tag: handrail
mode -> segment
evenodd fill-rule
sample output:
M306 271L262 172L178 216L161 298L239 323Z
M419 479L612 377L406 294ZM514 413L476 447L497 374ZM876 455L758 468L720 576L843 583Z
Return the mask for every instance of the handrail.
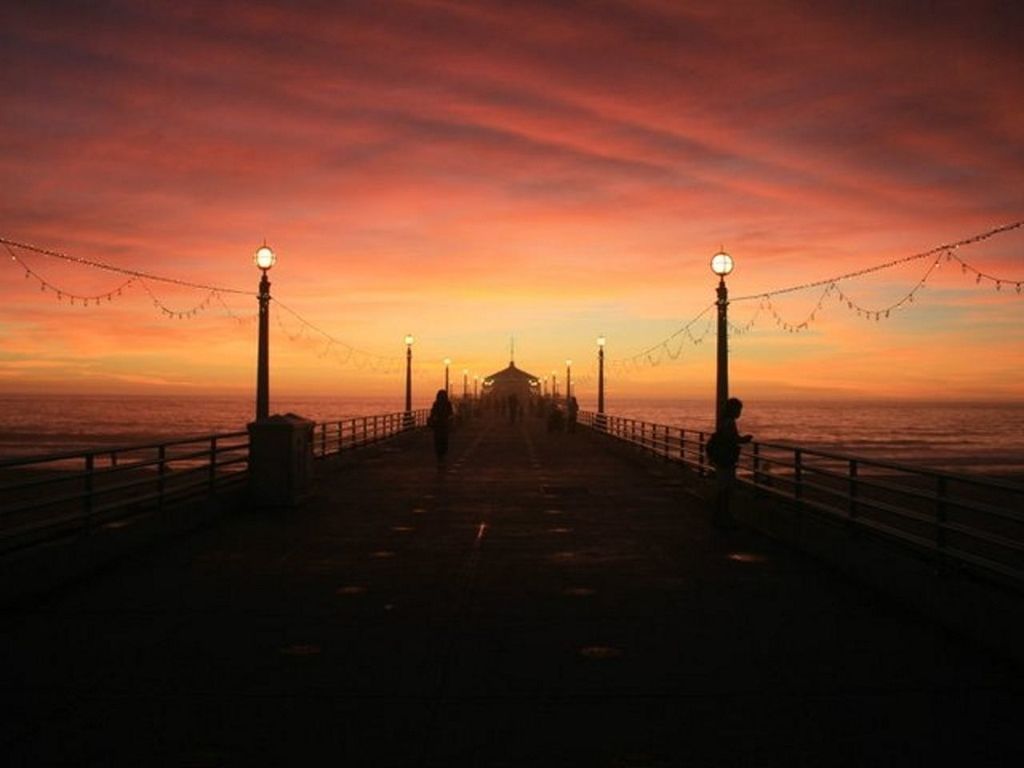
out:
M247 430L177 438L165 441L61 452L0 460L0 554L69 535L84 535L123 519L164 509L170 504L215 494L241 484L248 476L250 445ZM405 431L426 426L428 410L420 409L407 414L402 412L314 423L310 448L315 459L322 459L392 438Z
M777 498L923 552L941 562L980 572L1024 589L1024 485L1007 480L909 466L886 460L876 460L786 443L754 441L742 453L737 469L737 483L758 498ZM703 450L711 433L581 410L578 421L597 432L685 466L701 477L714 473Z

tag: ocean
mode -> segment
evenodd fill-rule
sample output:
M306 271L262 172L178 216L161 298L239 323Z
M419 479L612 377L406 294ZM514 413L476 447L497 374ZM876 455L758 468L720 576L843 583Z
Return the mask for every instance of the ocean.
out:
M739 426L760 441L790 443L839 453L959 472L1024 477L1024 403L869 401L747 401ZM0 458L129 445L181 437L244 430L254 411L252 398L239 396L47 395L0 395ZM317 421L402 411L402 398L293 397L271 400L272 413L292 412ZM710 431L713 420L709 402L693 400L611 400L605 408L609 414ZM429 407L429 402L415 402L414 407ZM592 403L582 402L583 409L594 408Z

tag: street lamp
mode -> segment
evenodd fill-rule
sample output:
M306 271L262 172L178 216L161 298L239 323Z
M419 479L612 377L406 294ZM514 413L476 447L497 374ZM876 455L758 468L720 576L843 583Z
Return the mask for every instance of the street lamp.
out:
M565 394L566 404L571 396L572 391L571 378L571 368L572 362L569 358L566 361L566 390Z
M466 400L468 397L468 369L463 369L463 400Z
M412 415L411 400L411 391L412 377L411 373L412 349L414 338L411 334L407 334L404 339L407 348L406 357L406 377L405 400L405 413L404 418L406 426L410 426L413 419Z
M553 401L556 401L558 393L557 390L557 386L556 371L552 370L551 375L551 392Z
M728 334L727 319L728 293L724 277L732 272L734 266L734 262L731 256L722 249L711 258L711 271L720 277L717 291L717 359L716 411L715 420L716 430L720 429L729 390L728 379Z
M451 362L451 359L446 357L443 361L445 366L444 389L446 394L449 394L449 370Z
M596 340L598 348L598 419L599 425L603 426L605 410L604 389L604 359L606 339L602 334Z
M258 347L256 409L256 421L267 419L269 415L269 319L270 283L266 272L276 263L276 256L272 249L264 243L254 254L254 263L262 271L258 296Z
M478 375L474 375L474 399L478 399L478 391L479 381L480 377Z

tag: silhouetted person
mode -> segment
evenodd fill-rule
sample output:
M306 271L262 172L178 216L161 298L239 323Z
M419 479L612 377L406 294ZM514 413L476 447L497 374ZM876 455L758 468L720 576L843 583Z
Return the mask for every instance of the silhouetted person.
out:
M514 423L518 420L520 405L518 397L515 393L510 393L507 398L508 411L510 423Z
M577 422L578 418L579 408L578 402L576 396L569 396L567 403L567 431L571 433L575 432Z
M439 467L443 466L448 447L449 432L453 415L453 409L446 390L441 388L437 393L435 400L432 406L428 420L428 426L433 430L435 451Z
M553 405L547 417L547 430L550 432L561 432L563 428L563 414L561 408L557 405Z
M716 504L714 521L716 525L729 526L733 523L730 508L731 495L735 484L736 470L741 450L741 444L750 442L753 438L751 434L740 435L736 421L742 413L743 403L737 398L729 398L724 407L720 426L713 437L714 441L714 450L709 452L709 458L716 468Z

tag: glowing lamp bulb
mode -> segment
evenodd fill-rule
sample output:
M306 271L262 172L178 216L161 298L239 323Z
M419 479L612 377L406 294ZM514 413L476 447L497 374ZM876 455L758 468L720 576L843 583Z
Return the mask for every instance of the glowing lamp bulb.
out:
M714 273L722 277L729 274L733 269L734 263L732 257L724 251L720 251L713 256L711 260L711 268Z
M414 337L410 334L405 336L404 341L407 346L411 346L412 345L414 341Z
M602 348L605 346L606 342L606 338L603 336L599 336L597 339L597 345Z
M444 358L444 362L445 366L449 366L451 363L451 359L449 358Z
M264 244L255 252L254 261L257 267L265 271L271 268L276 262L276 255L270 247Z

